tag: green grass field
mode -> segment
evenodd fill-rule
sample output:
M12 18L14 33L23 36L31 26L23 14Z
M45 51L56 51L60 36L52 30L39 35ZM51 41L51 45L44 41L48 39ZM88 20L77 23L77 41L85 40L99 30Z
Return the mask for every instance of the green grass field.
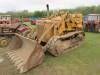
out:
M100 35L99 33L95 34L97 33L86 33L86 39L85 41L79 48L75 49L72 51L58 57L54 57L48 54L46 54L45 58L44 63L37 67L24 74L19 74L18 71L17 72L14 66L12 66L12 63L5 57L4 50L3 52L1 48L0 53L0 55L5 58L5 61L4 62L0 64L0 75L100 75Z
M38 26L36 25L32 25L31 22L25 22L22 24L24 24L30 27L31 28L36 28Z

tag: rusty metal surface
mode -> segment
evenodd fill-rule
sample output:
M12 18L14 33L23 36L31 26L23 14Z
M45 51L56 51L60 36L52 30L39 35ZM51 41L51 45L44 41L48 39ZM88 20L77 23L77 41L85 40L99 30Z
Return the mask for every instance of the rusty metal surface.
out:
M42 63L44 57L44 53L41 47L36 41L32 40L29 39L24 37L17 34L16 34L11 38L13 39L11 43L9 44L8 49L11 51L7 52L8 55L14 63L17 68L20 72L21 73L25 72L32 68L37 66L38 65Z
M69 51L72 49L73 49L79 46L84 40L84 36L85 36L83 32L79 31L75 31L77 32L71 32L71 33L60 36L55 36L51 38L47 44L45 49L48 49L48 50L52 55L57 56ZM77 36L76 37L76 35L77 35ZM47 50L45 50L45 51L46 51Z

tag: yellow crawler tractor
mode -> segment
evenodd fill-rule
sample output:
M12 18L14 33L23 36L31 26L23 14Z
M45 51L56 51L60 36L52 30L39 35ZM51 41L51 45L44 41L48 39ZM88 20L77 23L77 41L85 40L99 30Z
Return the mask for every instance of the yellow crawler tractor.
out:
M82 15L77 13L78 14L62 13L62 12L57 15L53 17L49 17L48 20L41 20L38 24L37 23L38 27L34 33L32 39L29 37L25 37L16 33L10 33L13 34L9 37L11 37L11 41L9 43L7 47L8 50L9 48L9 52L7 52L8 55L11 59L17 68L20 72L21 73L22 73L26 72L32 68L37 66L43 62L44 56L46 51L50 52L52 55L57 56L64 53L69 51L73 49L74 48L78 47L84 40L84 36L85 36L84 32L82 32Z
M26 72L32 68L37 66L43 62L45 54L46 51L50 52L52 55L57 56L64 53L69 51L73 49L74 48L78 47L84 40L84 36L85 36L84 32L82 32L82 15L77 13L76 14L72 14L65 12L60 12L55 14L57 15L53 15L49 17L49 12L48 13L48 19L46 20L41 20L38 24L37 22L38 27L35 31L34 33L29 33L28 28L23 26L19 24L11 24L11 17L9 16L3 16L3 20L0 20L0 47L5 48L8 50L7 54L12 61L15 65L19 71L21 73L22 73ZM20 31L21 32L16 32L16 30ZM49 11L49 8L47 4L48 10ZM18 34L19 33L21 34Z
M55 56L57 56L75 47L79 46L80 43L84 40L84 36L85 36L83 32L82 31L82 15L80 14L76 14L62 13L62 12L60 13L54 17L50 19L42 21L40 24L37 25L39 25L37 30L36 33L38 33L34 35L35 40L39 40L38 41L44 50L44 51L48 51Z

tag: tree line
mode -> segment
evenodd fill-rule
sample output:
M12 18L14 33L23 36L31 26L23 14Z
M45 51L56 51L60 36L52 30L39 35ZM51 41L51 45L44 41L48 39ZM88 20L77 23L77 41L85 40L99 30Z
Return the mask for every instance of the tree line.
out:
M84 14L82 15L93 14L100 14L100 5L96 6L82 6L72 9L59 9L63 11L69 11L67 12L73 13L78 12ZM20 12L7 11L9 12L4 13L0 13L0 15L12 15L14 17L28 17L32 16L37 17L46 17L47 15L47 11L40 11L28 12L28 10L24 10ZM50 10L50 14L54 13L53 12L53 10Z

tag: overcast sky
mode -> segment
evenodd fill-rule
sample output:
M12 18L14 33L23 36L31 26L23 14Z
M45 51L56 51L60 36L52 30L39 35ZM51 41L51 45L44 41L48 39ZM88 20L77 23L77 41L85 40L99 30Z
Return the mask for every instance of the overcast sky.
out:
M0 12L10 11L25 10L33 11L38 10L45 10L46 9L45 5L48 3L50 5L50 9L55 9L70 8L74 8L80 6L84 6L99 5L100 4L100 0L0 0Z

